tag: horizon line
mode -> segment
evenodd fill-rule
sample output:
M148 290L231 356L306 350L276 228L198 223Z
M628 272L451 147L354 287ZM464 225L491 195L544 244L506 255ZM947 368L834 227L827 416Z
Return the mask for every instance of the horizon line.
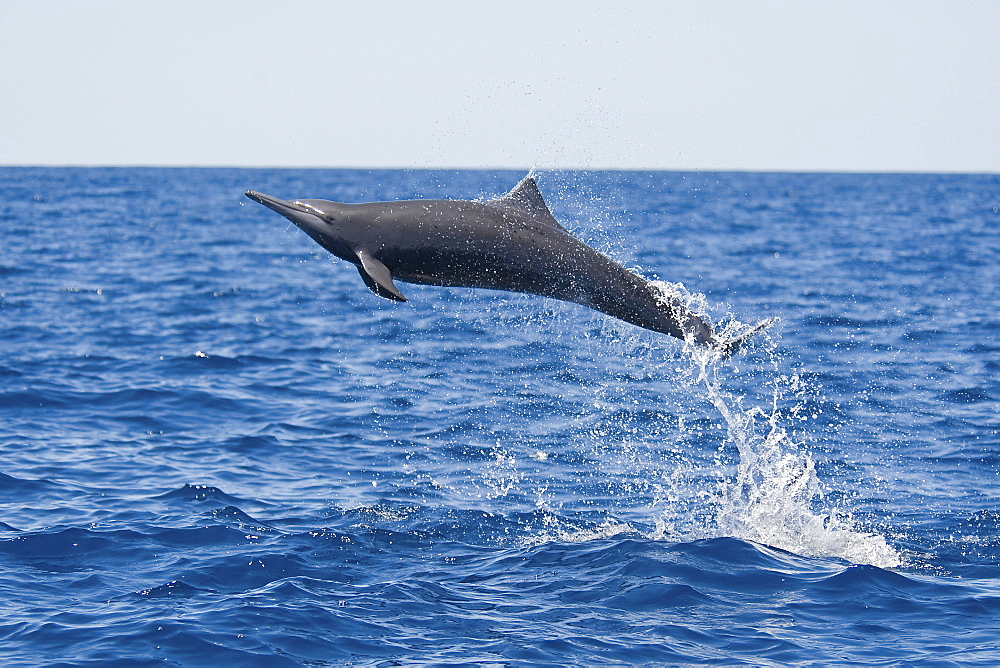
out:
M1000 171L987 171L971 169L949 170L883 168L840 169L836 168L761 168L651 167L628 167L612 166L608 167L558 166L545 167L535 166L389 166L279 165L199 164L107 163L41 163L0 163L0 168L78 169L230 169L265 170L388 171L480 171L543 172L644 172L697 173L849 174L950 175L993 176L1000 175Z

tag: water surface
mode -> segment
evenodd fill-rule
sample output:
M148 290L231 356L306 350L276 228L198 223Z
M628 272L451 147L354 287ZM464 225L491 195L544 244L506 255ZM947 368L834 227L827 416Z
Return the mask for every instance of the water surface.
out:
M547 172L538 181L556 217L583 240L690 298L723 328L777 315L782 320L731 362L710 364L677 341L578 307L532 296L410 285L403 305L371 295L352 266L332 258L284 219L240 197L249 188L279 196L364 201L422 197L487 198L504 193L524 175L512 172L178 169L0 168L0 657L5 665L263 665L499 664L996 665L1000 660L1000 417L1000 270L1000 176Z

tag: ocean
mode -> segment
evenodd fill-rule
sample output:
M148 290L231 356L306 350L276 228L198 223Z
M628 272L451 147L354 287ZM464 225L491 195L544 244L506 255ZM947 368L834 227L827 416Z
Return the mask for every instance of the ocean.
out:
M242 197L249 188L287 199L310 197L352 202L421 198L489 199L505 193L525 174L511 171L2 167L0 181L0 663L6 666L647 665L1000 666L1000 179L998 175L719 173L541 171L537 181L556 218L585 242L676 292L726 332L772 317L781 318L728 361L579 306L529 295L402 284L408 303L391 303L366 290L355 268L331 256L283 218Z

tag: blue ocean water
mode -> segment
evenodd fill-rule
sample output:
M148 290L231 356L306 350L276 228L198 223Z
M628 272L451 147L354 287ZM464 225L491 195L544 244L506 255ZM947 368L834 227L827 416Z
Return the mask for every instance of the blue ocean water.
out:
M368 292L354 268L328 255L285 219L241 197L250 188L281 197L366 201L422 197L486 198L504 193L524 175L515 172L191 169L0 168L0 663L7 666L196 665L981 665L1000 665L1000 176L542 172L538 181L556 217L587 242L682 295L725 329L777 315L781 320L730 362L713 361L677 341L572 305L524 295L403 284L409 303L393 304Z

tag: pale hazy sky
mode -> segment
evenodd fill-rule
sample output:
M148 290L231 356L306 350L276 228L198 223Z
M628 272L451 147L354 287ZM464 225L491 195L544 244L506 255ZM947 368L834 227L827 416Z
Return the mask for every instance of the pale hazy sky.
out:
M1000 1L764 0L601 2L445 2L227 1L0 0L0 164L217 165L221 166L614 168L1000 172Z

